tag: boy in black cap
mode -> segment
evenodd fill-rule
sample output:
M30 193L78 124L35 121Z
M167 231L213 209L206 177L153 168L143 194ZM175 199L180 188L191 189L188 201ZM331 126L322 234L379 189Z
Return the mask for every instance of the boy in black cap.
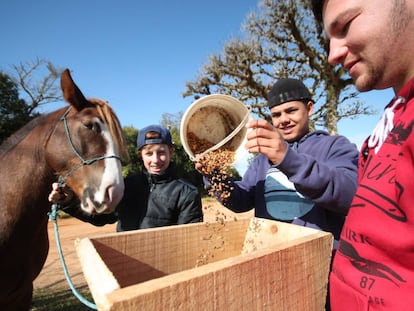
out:
M158 125L150 125L140 130L137 139L137 146L145 168L141 173L125 178L125 186L124 197L116 209L115 213L106 215L88 215L76 208L76 201L63 209L73 216L98 226L118 221L117 226L117 231L124 231L188 223L199 222L203 220L201 197L197 188L178 177L175 172L174 165L170 162L174 149L169 130ZM57 191L57 184L55 184L49 198L50 202L58 202L62 195Z
M252 120L247 125L249 129L245 147L252 153L258 153L240 182L222 176L217 179L221 180L226 179L223 183L224 189L231 195L221 203L234 212L244 212L255 208L255 216L270 219L274 219L331 232L337 241L357 186L357 169L358 149L343 136L331 136L325 131L310 131L309 118L313 112L314 103L309 91L300 80L287 78L279 80L271 89L268 95L268 102L273 125L264 120ZM196 163L196 168L201 172L201 163ZM210 181L213 176L205 176Z

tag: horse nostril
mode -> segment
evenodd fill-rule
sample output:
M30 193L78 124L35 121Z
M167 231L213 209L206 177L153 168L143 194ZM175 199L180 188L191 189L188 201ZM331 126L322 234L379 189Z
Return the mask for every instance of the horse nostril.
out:
M101 204L97 203L94 205L94 208L97 213L101 213L105 208L105 204Z
M123 187L122 187L111 185L106 188L104 200L107 203L113 205L118 205L118 204L122 198L123 194Z
M113 190L113 186L108 186L105 191L104 201L107 202L112 202L114 189Z

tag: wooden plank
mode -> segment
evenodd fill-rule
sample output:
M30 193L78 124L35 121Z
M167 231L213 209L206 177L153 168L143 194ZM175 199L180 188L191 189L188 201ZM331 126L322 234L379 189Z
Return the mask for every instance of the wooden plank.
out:
M261 249L280 243L300 238L304 236L315 234L315 229L302 226L294 225L282 222L277 222L266 219L255 217L251 219L245 238L242 251L241 252L242 254L256 251L257 249Z
M94 246L104 261L123 287L131 284L126 278L136 282L143 281L143 271L160 276L177 272L240 254L249 223L248 219L239 221L218 223L202 223L149 229L112 234L91 239Z
M196 309L208 310L323 310L333 238L331 234L311 229L273 221L251 218L253 219L212 224L203 223L150 229L91 238L91 243L84 245L94 248L119 284L118 288L97 299L98 310L191 310ZM91 287L94 297L99 294L95 284ZM81 261L87 252L79 253ZM87 280L90 273L84 273Z
M75 240L75 246L79 257L82 258L81 263L82 269L96 305L103 306L108 305L106 298L106 294L114 291L120 287L117 281L100 256L91 242L88 238Z

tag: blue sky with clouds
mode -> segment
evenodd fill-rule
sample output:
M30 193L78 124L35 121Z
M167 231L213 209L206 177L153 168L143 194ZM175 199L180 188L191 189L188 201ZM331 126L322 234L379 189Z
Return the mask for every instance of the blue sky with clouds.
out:
M205 1L183 0L156 0L150 1L128 0L77 0L67 1L45 0L15 0L0 2L0 26L2 45L0 52L0 69L7 71L11 69L11 65L32 61L39 57L49 60L56 66L70 68L75 81L86 97L100 97L109 101L119 116L122 125L132 125L138 129L151 123L160 123L163 113L175 114L186 109L192 103L192 98L182 98L186 82L194 79L210 55L220 53L224 43L230 39L241 35L241 27L249 12L257 9L257 2L245 0L213 0ZM340 122L339 131L359 146L375 125L383 108L393 94L389 90L364 94L360 97L378 110L378 115Z

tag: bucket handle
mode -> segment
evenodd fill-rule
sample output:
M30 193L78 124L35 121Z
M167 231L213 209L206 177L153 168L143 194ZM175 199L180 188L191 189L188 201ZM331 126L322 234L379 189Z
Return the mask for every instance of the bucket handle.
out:
M226 137L221 141L220 142L201 153L196 155L195 157L193 156L190 157L193 162L197 162L205 155L209 152L219 149L221 147L229 141L240 131L243 126L245 126L250 115L251 110L251 106L247 106L248 111L239 125Z

